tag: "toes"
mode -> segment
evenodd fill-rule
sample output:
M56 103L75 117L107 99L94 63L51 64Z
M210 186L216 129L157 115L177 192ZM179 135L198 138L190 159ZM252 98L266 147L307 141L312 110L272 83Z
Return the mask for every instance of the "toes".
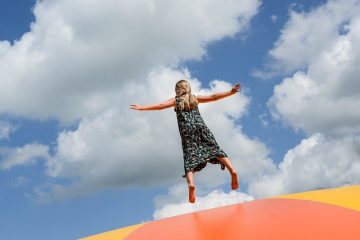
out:
M232 178L231 184L232 190L234 190L238 189L239 186L236 172L234 172L231 174Z

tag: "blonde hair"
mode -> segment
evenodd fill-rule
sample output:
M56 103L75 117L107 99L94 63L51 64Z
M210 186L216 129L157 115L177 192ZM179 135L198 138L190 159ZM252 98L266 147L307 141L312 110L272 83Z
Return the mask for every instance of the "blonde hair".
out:
M181 100L179 105L178 108L180 110L190 110L197 107L198 106L198 102L196 98L193 95L191 91L191 87L189 83L185 80L181 80L176 83L175 88L176 96L180 97Z

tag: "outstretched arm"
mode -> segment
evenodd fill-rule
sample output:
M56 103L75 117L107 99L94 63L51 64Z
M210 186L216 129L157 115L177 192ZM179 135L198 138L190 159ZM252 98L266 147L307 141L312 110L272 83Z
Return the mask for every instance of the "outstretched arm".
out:
M175 98L172 98L164 102L156 104L149 105L143 106L135 104L130 105L130 109L139 110L160 110L175 106Z
M197 99L199 103L205 103L219 100L223 98L228 97L234 94L239 91L240 87L241 87L240 84L235 84L237 85L233 86L231 90L224 92L217 93L207 96L196 96Z

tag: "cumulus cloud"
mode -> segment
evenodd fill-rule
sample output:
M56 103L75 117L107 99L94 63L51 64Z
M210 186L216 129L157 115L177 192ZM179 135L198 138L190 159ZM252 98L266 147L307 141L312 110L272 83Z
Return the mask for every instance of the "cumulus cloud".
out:
M281 64L297 61L290 69L298 69L306 65L306 70L298 70L290 77L286 78L274 88L274 94L269 102L269 106L274 116L297 130L303 130L310 135L319 132L328 134L332 133L337 134L348 133L350 129L357 128L359 123L360 112L356 110L360 103L360 82L358 81L360 57L360 48L358 44L360 37L360 6L357 1L346 1L330 1L308 13L292 13L290 20L285 26L279 39L270 53Z
M39 196L44 197L65 198L74 194L83 194L95 192L105 188L122 187L132 185L144 186L157 184L168 185L177 181L183 174L183 164L181 144L181 140L178 130L176 115L172 108L160 111L136 111L128 109L130 103L150 104L174 97L174 87L177 80L183 78L187 78L192 86L193 93L197 95L205 95L231 89L232 85L224 81L216 80L210 83L210 88L204 88L198 80L191 77L186 70L180 71L172 69L163 68L151 73L144 84L131 83L120 95L123 100L118 107L110 109L93 119L83 119L76 130L62 132L58 137L56 155L47 163L47 172L50 177L75 179L71 186L50 186L39 190ZM200 111L205 121L214 134L218 142L229 156L237 169L241 180L246 181L272 171L276 168L268 157L269 151L260 141L250 139L242 133L241 128L234 122L245 114L250 98L243 94L237 94L229 98L213 103L199 105ZM219 165L206 167L206 174L200 173L196 175L196 182L203 187L218 186L230 180L229 173L221 171Z
M360 179L359 175L360 169L360 142L359 131L356 136L349 136L339 139L326 137L322 134L315 134L306 139L302 140L300 144L288 151L283 160L279 166L279 170L276 174L267 176L257 181L252 182L249 188L249 193L258 197L271 196L288 193L307 191L305 190L328 188L351 184L360 183Z
M356 37L348 36L342 36L336 44L329 49L325 49L316 61L310 64L307 72L298 71L291 77L287 78L280 84L275 87L274 94L269 102L269 106L275 117L280 119L297 130L304 129L307 133L324 132L334 132L345 131L349 128L356 127L359 123L360 113L357 109L360 104L360 85L357 77L360 72L357 66L360 62L360 50L357 43L360 36L360 30ZM354 27L360 28L360 17L354 23Z
M8 147L0 147L0 170L8 170L16 166L27 165L31 165L36 163L39 159L46 160L50 158L48 146L35 143L30 144L26 144L25 146L12 148Z
M195 204L189 204L187 198L188 194L187 187L184 183L180 185L175 185L170 188L168 194L163 196L158 196L155 200L155 206L156 208L154 212L153 217L155 220L193 212L202 210L234 204L253 200L254 198L248 194L235 191L231 191L228 193L226 193L221 190L214 190L206 195L202 196L197 196Z
M179 67L185 60L201 60L206 54L206 45L227 37L233 37L246 31L252 18L257 12L260 0L236 0L222 1L208 0L192 1L188 0L172 2L160 0L140 1L123 1L117 0L84 2L80 0L60 0L56 1L38 1L34 9L35 20L31 26L31 31L24 34L20 40L11 45L8 41L0 41L0 111L30 118L44 119L53 118L66 123L79 119L79 124L75 129L62 131L59 135L54 153L46 162L46 174L55 181L35 188L35 195L41 200L61 199L74 195L85 194L108 188L134 185L171 184L183 174L181 142L177 127L176 116L172 109L155 112L137 112L129 109L129 103L146 104L163 101L174 96L174 86L176 81L183 78L190 80L195 94L207 94L231 89L232 85L224 80L213 80L209 86L204 86L185 69ZM234 122L245 115L250 98L242 93L230 98L200 107L206 122L213 131L218 141L231 158L238 170L240 177L245 181L275 169L268 155L268 149L260 141L251 139L242 133L241 127ZM229 180L228 174L219 174L219 168L206 168L212 174L218 174L216 179L210 174L200 175L196 178L200 184L217 186ZM56 183L56 179L68 179L67 185Z
M96 117L115 103L123 87L132 82L141 82L155 68L162 65L176 66L183 61L191 59L200 60L206 53L206 44L246 31L250 20L256 13L259 5L259 0L238 0L220 1L208 0L194 1L186 0L173 2L160 0L134 1L111 0L105 1L61 0L57 1L37 1L34 10L35 20L31 25L31 31L24 34L21 39L13 44L7 41L0 41L0 111L38 119L54 118L67 122L88 117Z
M276 74L290 73L301 68L307 68L311 62L315 61L323 53L324 49L332 49L333 45L338 41L338 38L348 31L348 24L351 24L358 16L360 6L357 0L331 0L308 12L302 11L295 8L290 9L289 16L289 20L281 31L281 35L275 43L273 48L269 51L268 58L269 58L266 66L268 71L258 71L256 75L260 77L270 77Z
M290 17L273 49L269 53L273 60L272 66L274 71L281 69L282 73L296 71L292 76L287 77L274 88L274 93L268 103L270 109L275 119L279 120L297 131L303 131L307 137L293 149L289 150L279 168L276 174L265 175L263 179L252 182L249 188L250 193L257 195L268 195L350 184L355 184L360 182L358 174L360 158L359 152L360 116L360 83L358 79L360 72L358 67L360 63L360 5L358 1L348 0L344 1L329 1L309 12L300 12L292 11Z

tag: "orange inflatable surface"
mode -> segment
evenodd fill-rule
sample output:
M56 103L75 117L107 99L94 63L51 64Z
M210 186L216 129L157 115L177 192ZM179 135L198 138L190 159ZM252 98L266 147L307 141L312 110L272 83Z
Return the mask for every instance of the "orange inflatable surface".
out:
M293 194L258 200L190 213L132 226L88 237L82 240L118 240L122 239L131 240L173 240L182 239L197 240L201 239L208 240L216 239L233 240L257 240L261 239L274 240L337 240L341 239L360 240L360 185Z

